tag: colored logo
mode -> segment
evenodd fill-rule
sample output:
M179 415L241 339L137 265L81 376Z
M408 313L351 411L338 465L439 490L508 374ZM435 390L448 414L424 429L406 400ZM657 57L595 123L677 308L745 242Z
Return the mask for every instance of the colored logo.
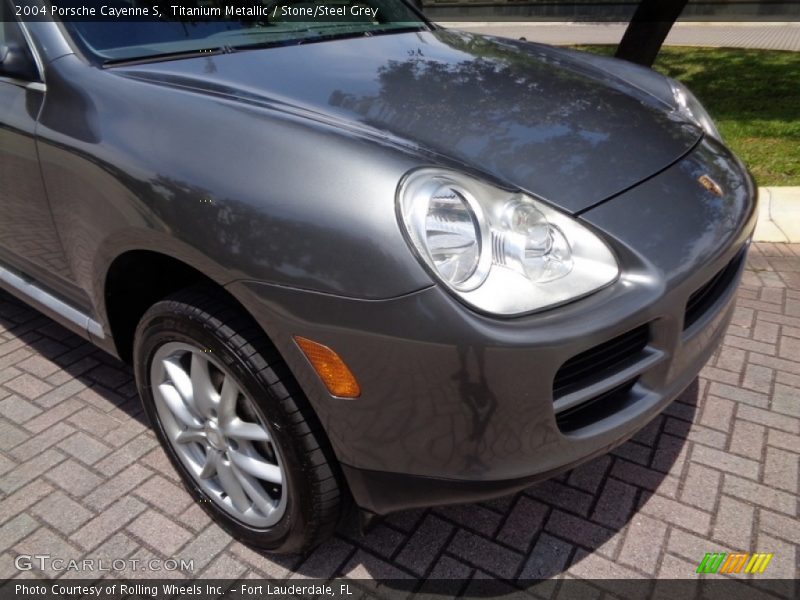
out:
M773 556L773 553L733 553L729 554L720 552L722 553L706 553L704 557L696 569L696 573L718 574L737 574L741 572L755 574L764 572Z

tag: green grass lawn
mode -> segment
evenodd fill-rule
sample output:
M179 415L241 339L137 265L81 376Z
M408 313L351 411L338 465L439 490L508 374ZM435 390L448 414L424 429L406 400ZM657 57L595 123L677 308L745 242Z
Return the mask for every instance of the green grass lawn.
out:
M760 185L783 186L800 186L800 52L765 51L759 50L702 48L664 47L654 67L658 71L684 83L696 94L712 115L728 145L747 163ZM577 49L612 55L615 46L581 46Z

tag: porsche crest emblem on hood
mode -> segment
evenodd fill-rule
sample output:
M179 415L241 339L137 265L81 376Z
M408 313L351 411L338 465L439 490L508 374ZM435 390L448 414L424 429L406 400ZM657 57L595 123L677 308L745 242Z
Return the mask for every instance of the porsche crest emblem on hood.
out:
M719 197L723 197L723 190L720 185L709 176L707 175L703 175L698 178L698 182L708 191Z

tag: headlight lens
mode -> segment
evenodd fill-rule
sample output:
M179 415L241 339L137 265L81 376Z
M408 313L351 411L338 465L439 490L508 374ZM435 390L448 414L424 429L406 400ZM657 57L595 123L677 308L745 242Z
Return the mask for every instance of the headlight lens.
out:
M722 138L713 120L701 103L687 87L675 80L670 80L670 84L672 91L677 111L681 114L701 127L709 135L722 142Z
M466 289L477 268L480 255L481 235L479 223L476 215L463 194L457 189L444 185L435 190L431 193L424 219L424 246L430 254L430 258L439 274L449 283L459 289Z
M604 242L576 220L525 194L503 190L460 173L441 169L422 169L411 172L401 183L398 195L400 221L419 257L447 287L473 307L493 314L509 316L535 311L570 301L594 292L617 279L619 272L615 258Z

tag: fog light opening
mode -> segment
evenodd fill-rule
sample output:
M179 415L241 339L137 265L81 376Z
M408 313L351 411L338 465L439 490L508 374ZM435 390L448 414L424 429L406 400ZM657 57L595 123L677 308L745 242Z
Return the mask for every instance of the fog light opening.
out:
M360 386L350 370L341 358L331 348L300 336L294 336L295 341L314 369L328 390L331 395L342 398L358 398L361 393Z

